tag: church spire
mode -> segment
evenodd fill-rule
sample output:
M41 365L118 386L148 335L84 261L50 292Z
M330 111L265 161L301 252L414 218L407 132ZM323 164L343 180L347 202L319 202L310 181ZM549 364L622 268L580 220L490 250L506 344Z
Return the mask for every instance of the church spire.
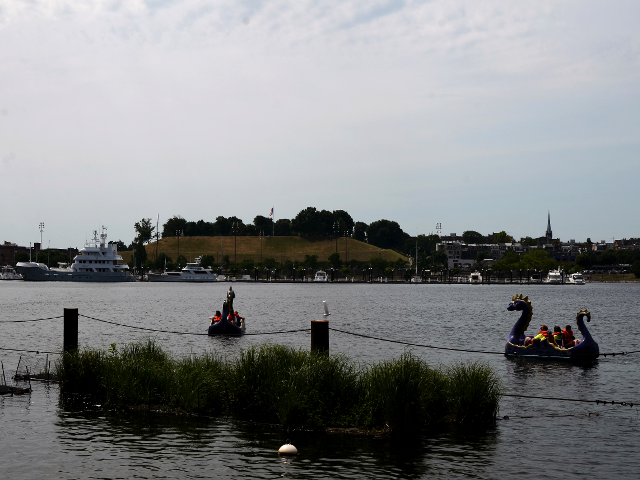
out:
M546 234L547 239L551 240L552 238L552 232L550 222L550 213L548 210L548 223L547 227Z

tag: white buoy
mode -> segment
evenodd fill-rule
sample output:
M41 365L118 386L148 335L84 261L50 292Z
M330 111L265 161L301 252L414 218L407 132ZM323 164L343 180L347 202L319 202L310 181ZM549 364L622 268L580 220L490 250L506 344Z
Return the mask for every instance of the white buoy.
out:
M330 315L327 303L325 302L327 301L323 301L324 313L324 315L325 317Z
M297 455L298 451L296 447L291 444L287 443L287 444L281 446L278 452L281 455Z

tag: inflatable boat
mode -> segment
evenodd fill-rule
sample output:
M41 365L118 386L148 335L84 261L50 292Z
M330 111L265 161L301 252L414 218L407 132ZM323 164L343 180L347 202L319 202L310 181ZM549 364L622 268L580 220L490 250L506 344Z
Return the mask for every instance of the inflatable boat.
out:
M580 310L576 315L576 323L583 338L578 345L568 348L562 348L545 340L535 340L525 347L525 332L532 318L532 307L528 297L520 294L513 297L507 308L508 311L522 311L521 316L514 325L510 333L505 346L505 356L538 359L545 359L565 361L580 363L589 362L599 358L599 347L588 330L584 321L590 322L591 314L586 310Z

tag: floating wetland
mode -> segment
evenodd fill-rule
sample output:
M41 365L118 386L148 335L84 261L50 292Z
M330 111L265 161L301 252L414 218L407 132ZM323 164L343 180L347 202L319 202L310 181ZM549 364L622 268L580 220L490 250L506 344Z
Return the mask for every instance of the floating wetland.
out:
M427 430L440 424L449 423L478 427L493 424L497 414L504 387L493 369L481 362L458 363L445 367L432 367L409 352L396 359L363 366L343 355L304 351L284 346L269 344L244 350L236 357L227 360L214 353L178 358L167 353L153 340L101 350L86 348L64 353L56 365L63 401L78 399L112 409L162 410L211 416L226 416L278 423L289 429L319 429L348 428L393 434Z

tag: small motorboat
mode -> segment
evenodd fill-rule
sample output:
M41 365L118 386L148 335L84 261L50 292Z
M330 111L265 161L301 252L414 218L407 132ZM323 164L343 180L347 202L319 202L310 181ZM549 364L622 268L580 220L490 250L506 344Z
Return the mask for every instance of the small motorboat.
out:
M545 340L533 342L525 347L525 332L532 318L532 307L528 297L520 294L513 297L507 308L510 311L522 311L521 315L512 328L505 346L505 356L538 359L546 359L568 361L579 363L589 362L599 358L599 346L592 337L585 324L584 319L590 321L591 315L586 309L582 309L576 313L576 323L583 338L578 345L568 348L562 348Z
M208 335L212 336L221 335L239 336L245 333L246 328L245 323L245 319L241 317L240 320L240 324L238 325L229 321L229 312L233 312L233 299L235 298L235 294L232 289L230 286L227 295L227 299L223 302L222 315L222 320L211 324L208 329ZM214 317L209 317L209 319L213 321Z

